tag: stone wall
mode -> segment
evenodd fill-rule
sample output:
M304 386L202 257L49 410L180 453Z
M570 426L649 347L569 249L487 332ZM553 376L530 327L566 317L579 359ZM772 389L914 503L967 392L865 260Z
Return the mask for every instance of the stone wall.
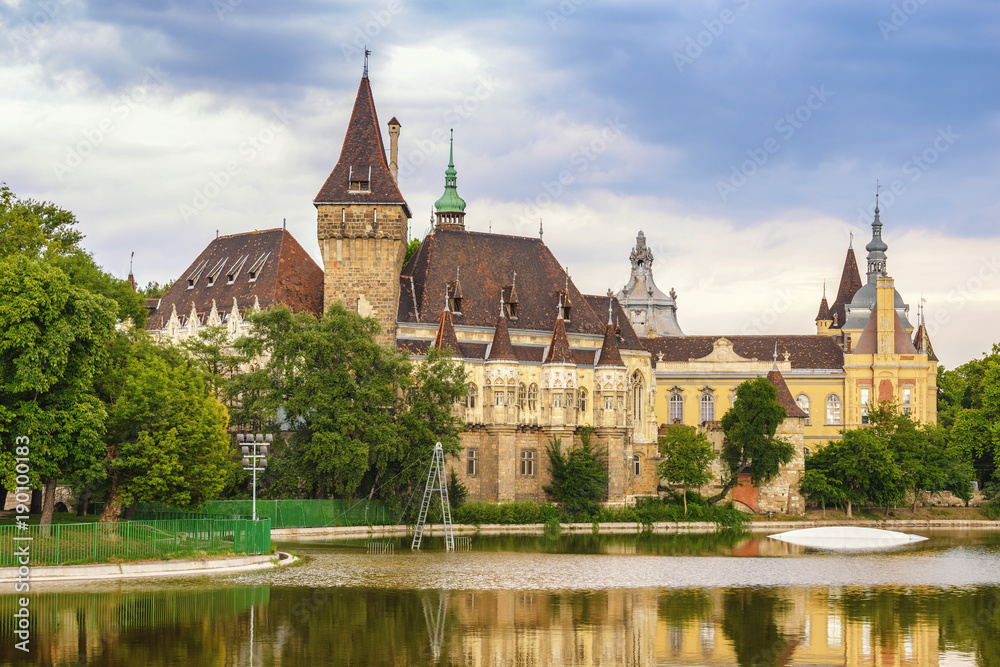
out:
M382 333L377 339L380 344L394 346L396 318L399 296L399 277L405 256L408 220L401 205L331 205L323 204L318 206L318 239L325 271L324 294L324 309L336 301L364 316L374 316L381 325Z

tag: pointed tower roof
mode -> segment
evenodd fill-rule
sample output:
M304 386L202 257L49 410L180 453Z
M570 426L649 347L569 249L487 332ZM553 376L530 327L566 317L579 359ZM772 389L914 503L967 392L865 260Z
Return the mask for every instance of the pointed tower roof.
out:
M853 351L854 354L876 354L878 345L878 334L877 317L871 316L868 321ZM893 309L893 354L916 354L917 351L913 343L909 338L897 312Z
M767 378L777 391L776 401L786 410L786 418L790 417L797 418L808 418L808 416L797 404L793 398L790 391L779 370L776 367L767 373Z
M457 172L454 166L454 142L452 129L450 141L449 163L445 173L445 189L443 194L434 204L438 225L447 225L464 228L464 219L466 203L457 193Z
M603 342L599 358L595 366L624 366L620 353L619 344L614 324L609 321L607 325Z
M831 320L836 315L835 327L842 327L846 320L845 307L851 303L855 294L862 286L860 275L853 247L850 247L847 252L836 299L830 309Z
M517 357L514 353L512 344L510 338L507 320L504 310L503 297L501 293L500 308L500 312L495 326L493 340L486 358L487 361L516 361Z
M432 347L440 351L446 348L450 349L454 355L459 357L463 356L462 350L455 331L451 311L446 306L445 310L442 312L437 332Z
M830 321L833 319L830 310L826 297L824 296L821 301L818 314L815 320L818 321Z
M926 326L922 322L915 333L913 344L919 354L926 354L929 361L938 361L933 349Z
M561 302L560 305L560 312L555 323L547 354L543 362L546 364L574 364L565 326L565 322L561 315Z
M314 204L397 204L403 206L406 216L411 218L409 209L393 178L385 155L385 151L367 72L361 81L339 161L317 195Z

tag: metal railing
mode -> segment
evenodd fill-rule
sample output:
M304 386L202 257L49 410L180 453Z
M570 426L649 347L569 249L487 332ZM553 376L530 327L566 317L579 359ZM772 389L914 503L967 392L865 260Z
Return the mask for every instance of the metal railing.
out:
M180 519L74 524L34 525L23 527L14 525L0 526L0 566L18 566L27 546L27 564L31 566L152 559L201 551L229 551L240 554L270 553L270 520L255 521L249 519L205 518L184 518Z

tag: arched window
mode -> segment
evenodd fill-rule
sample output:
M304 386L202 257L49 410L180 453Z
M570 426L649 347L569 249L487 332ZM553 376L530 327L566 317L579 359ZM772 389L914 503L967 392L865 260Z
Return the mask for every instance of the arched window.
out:
M471 408L475 408L476 406L477 392L478 394L476 385L470 383L467 390L466 407Z
M633 462L634 472L635 476L641 476L641 459L639 454L635 454L633 457Z
M842 421L841 402L841 398L833 393L826 398L826 423L829 425L841 425Z
M536 384L532 383L528 389L528 394L527 398L528 404L528 409L532 411L536 410L537 406L538 388Z
M520 383L518 389L518 400L517 404L519 409L523 410L526 406L526 388L524 383Z
M643 387L643 378L637 370L632 376L630 385L631 399L631 414L633 421L640 422L642 418L642 404L644 396Z
M682 395L678 393L675 393L670 396L669 403L669 416L671 424L683 424L683 399Z
M805 393L799 394L796 398L796 403L801 410L806 413L806 425L810 424L810 419L811 415L810 410L810 403L809 398Z
M585 412L587 409L587 392L583 389L579 389L579 408L580 412Z
M701 422L714 421L715 415L715 406L714 397L710 394L702 394L700 401Z

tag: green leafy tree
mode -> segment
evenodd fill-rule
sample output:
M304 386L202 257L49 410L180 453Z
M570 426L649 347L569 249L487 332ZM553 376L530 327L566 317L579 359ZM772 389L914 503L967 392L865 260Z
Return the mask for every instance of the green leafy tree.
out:
M982 485L987 484L1000 468L1000 346L995 345L992 354L982 359L965 364L960 369L967 383L961 403L962 407L955 418L950 434L951 445L974 465L978 479Z
M106 492L101 521L117 521L123 507L138 501L157 502L183 509L194 509L217 497L234 465L230 458L227 410L214 395L208 378L177 349L152 343L147 337L140 335L133 339L120 339L101 383L109 408L104 467Z
M206 374L214 395L221 400L226 394L226 382L240 371L241 365L247 364L250 360L246 355L240 353L230 344L227 327L223 326L203 327L194 337L188 337L180 346L195 364Z
M799 483L800 493L811 502L822 504L823 518L826 517L826 504L839 504L845 500L844 496L839 487L831 483L822 470L816 469L811 462L811 456L806 459L806 468Z
M408 262L413 255L418 251L421 244L421 240L415 238L408 241L404 261L404 265Z
M658 466L659 476L671 483L681 484L683 488L684 513L687 514L687 492L689 487L698 488L712 479L710 468L712 462L716 457L711 444L700 431L690 426L672 425L666 427L665 432L659 439L659 449L663 459Z
M568 453L563 453L560 439L554 437L547 446L546 451L550 463L552 484L543 486L544 491L561 504L568 516L575 518L590 518L597 515L600 501L606 495L608 482L607 454L605 450L594 447L591 443L591 429L583 429L580 435L581 443L579 447L571 448Z
M741 474L749 474L751 483L756 486L767 483L780 472L780 467L793 459L795 452L794 445L774 435L786 416L786 411L777 401L777 390L765 376L743 382L737 387L735 403L722 418L722 425L725 436L722 457L729 471L729 476L719 494L709 499L710 505L719 502L738 482Z
M77 221L73 214L51 203L18 199L6 184L0 184L0 258L14 255L45 260L78 252L83 235L75 228Z
M872 429L862 428L846 431L841 440L832 441L810 456L807 465L807 471L818 471L835 490L833 497L841 497L846 504L848 517L853 517L853 504L870 504L886 506L898 503L905 496L906 486L901 469L895 460L888 444Z
M463 506L466 502L468 497L468 488L459 478L454 468L451 467L447 486L448 488L448 494L450 505L453 512Z
M415 365L400 353L377 344L378 323L334 303L320 319L306 312L292 313L288 308L278 307L253 315L254 334L236 342L242 352L252 357L270 357L265 367L235 379L234 389L244 394L239 419L254 417L277 428L280 414L291 434L287 447L277 448L268 480L275 492L308 497L355 496L359 491L371 497L397 497L422 476L420 462L428 461L436 442L440 441L448 454L458 453L460 423L450 410L464 388L465 373L460 364L431 354L424 363Z
M6 488L13 488L13 439L18 436L30 437L30 473L33 485L44 484L41 524L51 522L57 479L77 473L87 478L96 469L103 446L106 412L93 387L94 376L101 371L106 358L106 346L114 338L115 304L108 299L75 286L61 270L42 260L20 256L0 258L0 427L6 447L3 452Z

